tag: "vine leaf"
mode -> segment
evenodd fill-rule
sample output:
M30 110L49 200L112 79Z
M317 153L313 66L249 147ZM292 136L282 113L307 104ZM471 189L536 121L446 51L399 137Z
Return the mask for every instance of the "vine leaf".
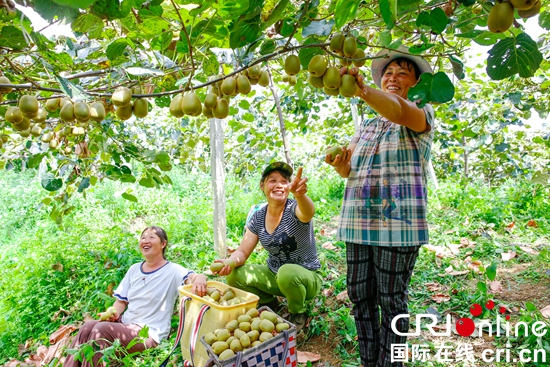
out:
M43 175L41 180L41 184L44 189L48 191L56 191L60 189L63 185L62 180L63 179L57 178L51 173L47 173Z
M487 73L492 80L501 80L509 77L515 74L519 74L522 78L532 77L542 61L543 57L537 46L536 42L532 40L530 36L524 33L520 33L517 37L509 37L499 41L489 52L489 56L487 60Z
M56 74L56 78L60 85L60 89L69 97L74 101L85 100L87 99L87 93L79 86L72 83L68 80Z
M423 107L428 102L444 103L452 100L454 96L454 87L448 76L443 72L439 72L433 75L429 73L425 73L421 75L421 78L417 85L413 87L409 90L409 99L413 101L418 101L419 107Z
M361 1L359 0L338 0L335 7L334 17L335 21L336 28L339 29L344 25L351 19L353 19L356 15L359 5Z

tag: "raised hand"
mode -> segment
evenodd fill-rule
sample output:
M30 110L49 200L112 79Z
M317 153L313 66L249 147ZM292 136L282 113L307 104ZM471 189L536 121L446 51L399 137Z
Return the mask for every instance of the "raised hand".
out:
M302 177L302 173L303 169L301 166L298 170L296 175L292 182L289 185L289 190L294 196L295 197L300 197L307 194L307 184L308 178L304 177L303 179Z

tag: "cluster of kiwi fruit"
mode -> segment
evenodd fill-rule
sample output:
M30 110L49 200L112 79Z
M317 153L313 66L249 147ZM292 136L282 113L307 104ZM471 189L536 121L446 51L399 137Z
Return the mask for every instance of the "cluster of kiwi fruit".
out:
M490 31L494 33L502 33L509 29L513 23L514 19L514 10L517 10L518 16L522 18L527 19L539 14L542 0L511 0L507 1L497 1L491 9L488 17L487 24Z
M236 295L232 288L228 288L224 291L220 290L215 287L207 287L207 294L202 297L202 299L211 303L222 306L236 306L247 301L241 297L237 296Z
M229 100L239 94L246 95L250 93L252 89L252 85L258 84L264 87L269 86L269 73L261 67L258 63L238 74L224 78L222 74L211 78L217 81L210 85L203 102L201 102L200 98L194 91L190 91L184 94L178 94L172 100L169 107L170 114L175 117L180 118L186 115L195 116L203 115L209 118L216 118L223 119L227 117L229 113Z
M43 133L43 130L47 128L47 114L45 110L40 104L35 96L29 95L22 95L19 100L17 106L9 106L4 117L12 126L14 130L18 131L21 136L26 137L32 135L36 137L41 136L41 140L46 143L49 143L49 147L53 149L57 148L59 142L54 133L49 131Z
M341 95L345 97L352 97L356 94L357 88L357 81L355 77L348 74L340 75L340 68L335 65L330 65L327 55L322 54L313 56L308 65L309 77L309 83L316 88L322 88L326 94L334 96ZM365 60L358 60L365 57L364 50L357 47L357 42L353 36L345 36L340 33L336 33L332 38L329 47L331 51L341 56L340 62L340 66L349 66L352 64L358 67L364 66Z
M149 104L146 98L136 98L132 101L133 94L141 94L141 89L138 85L132 88L121 86L116 88L111 97L111 101L115 107L115 113L118 118L122 120L128 120L133 115L138 118L143 118L147 116Z
M239 316L236 320L232 320L227 323L223 329L218 329L203 336L204 340L218 357L219 360L225 360L230 358L240 351L245 351L258 345L274 337L283 331L290 329L290 324L286 322L274 313L265 309L260 313L258 309L252 308L243 315Z

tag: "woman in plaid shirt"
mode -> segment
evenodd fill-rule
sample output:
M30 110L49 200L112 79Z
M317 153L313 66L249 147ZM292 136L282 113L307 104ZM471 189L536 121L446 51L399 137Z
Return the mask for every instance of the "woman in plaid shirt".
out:
M357 95L377 113L377 117L364 120L347 148L343 146L342 151L333 161L328 154L325 159L347 182L336 239L346 242L348 295L354 304L354 315L357 329L362 366L401 366L401 362L392 362L392 345L405 344L407 338L392 332L391 323L395 316L408 313L408 287L420 246L428 242L428 227L426 219L427 194L426 175L433 135L434 111L430 105L419 108L416 103L408 100L408 92L418 81L422 72L432 73L432 69L422 57L409 55L407 47L402 46L396 51L382 50L372 64L372 78L380 90L367 86L356 68L342 71L356 76L358 87ZM409 327L407 319L399 319L395 328L401 332L407 332Z

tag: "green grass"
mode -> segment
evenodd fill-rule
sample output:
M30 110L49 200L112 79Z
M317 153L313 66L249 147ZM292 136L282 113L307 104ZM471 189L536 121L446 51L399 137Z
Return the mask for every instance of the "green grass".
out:
M211 181L207 175L175 169L170 174L174 185L155 189L132 187L139 203L127 202L120 195L130 186L108 180L88 189L85 196L77 195L69 202L76 208L58 225L49 218L49 208L40 203L47 194L41 187L34 171L28 171L18 174L7 171L0 176L0 222L0 290L3 296L0 300L0 364L11 358L23 359L26 355L18 356L17 345L30 341L30 351L48 343L49 335L61 325L80 321L86 313L94 314L113 302L108 293L122 278L130 264L142 260L137 248L137 236L146 225L159 225L167 230L170 241L168 255L170 259L202 272L216 256L213 245ZM472 273L453 277L444 271L450 265L457 270L467 269L464 258L479 259L486 266L494 262L500 270L522 264L533 264L517 275L517 283L534 284L547 280L546 270L550 260L550 231L549 221L550 203L550 189L524 181L511 180L498 187L490 187L479 181L462 188L458 180L449 179L440 183L439 190L431 189L428 215L432 245L458 244L463 237L476 243L475 248L462 248L454 258L436 258L435 253L423 248L417 262L410 289L410 310L411 314L424 313L429 306L441 311L453 309L464 317L473 302L496 297L479 290L477 283L488 283L487 275ZM349 304L336 302L334 297L346 289L345 244L336 241L332 234L320 233L321 228L334 228L339 212L345 181L322 169L309 177L309 194L316 204L315 229L325 282L322 287L333 292L331 296L321 295L310 304L311 321L309 335L313 339L328 333L337 342L341 365L357 366L356 332ZM251 205L265 201L258 187L257 177L241 179L227 177L227 236L230 247L236 247L241 239L247 213ZM131 366L152 365L166 356L170 348L170 341L166 341L158 348L132 359ZM441 283L441 292L450 295L451 299L442 305L431 301L432 292L426 289L425 283ZM518 244L537 244L540 255L532 255L519 250ZM500 253L516 249L519 256L503 263ZM266 251L254 251L251 262L265 262ZM329 251L320 246L329 241L338 249ZM528 220L536 220L537 227L527 226ZM540 341L523 340L533 346ZM173 326L178 325L176 316L172 321ZM533 319L537 311L530 311Z

